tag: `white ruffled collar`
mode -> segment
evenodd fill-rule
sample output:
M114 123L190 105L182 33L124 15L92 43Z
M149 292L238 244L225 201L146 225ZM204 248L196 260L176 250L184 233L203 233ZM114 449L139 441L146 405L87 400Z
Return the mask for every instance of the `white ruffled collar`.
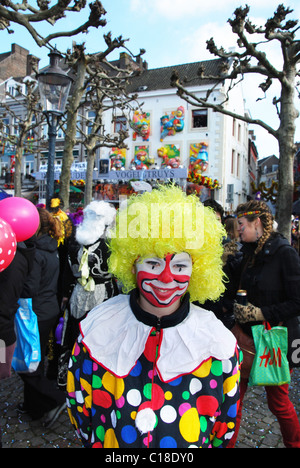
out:
M130 307L130 295L119 295L112 298L93 309L81 323L81 340L88 351L92 359L116 376L124 378L128 375L144 351L146 343L153 326L144 323L136 318ZM160 354L157 363L157 370L161 379L166 382L176 379L181 375L193 372L205 361L212 357L222 361L231 358L234 354L236 346L236 340L232 333L216 318L214 314L191 303L188 315L179 323L174 326L163 328Z

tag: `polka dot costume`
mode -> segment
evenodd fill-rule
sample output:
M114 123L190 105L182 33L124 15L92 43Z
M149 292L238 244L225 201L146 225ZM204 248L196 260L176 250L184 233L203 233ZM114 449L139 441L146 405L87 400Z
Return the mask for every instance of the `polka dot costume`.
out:
M204 361L192 373L180 375L168 382L162 381L157 368L157 359L160 353L164 330L158 335L156 329L152 328L146 343L146 347L127 376L119 377L92 358L83 343L76 343L70 362L68 377L68 410L71 421L86 447L101 448L177 448L200 447L225 447L234 433L235 423L239 400L239 357L237 348L232 357L222 360L211 357Z

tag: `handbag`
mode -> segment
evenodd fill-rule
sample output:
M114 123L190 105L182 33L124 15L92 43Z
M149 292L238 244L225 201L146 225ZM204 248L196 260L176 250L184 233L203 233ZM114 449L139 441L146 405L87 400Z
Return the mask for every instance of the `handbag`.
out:
M18 300L19 307L15 316L15 327L17 339L14 353L12 361L12 366L15 371L19 373L31 373L36 371L41 360L40 339L37 317L32 308L32 298L23 298Z
M286 327L278 326L271 328L267 322L263 322L265 324L252 326L252 331L256 352L249 378L249 386L277 386L290 383L290 370L287 355L288 344L287 329Z
M242 328L236 323L230 330L236 338L240 349L242 350L243 356L243 360L241 366L241 378L248 379L250 374L254 359L255 355L255 349L254 340L242 330Z

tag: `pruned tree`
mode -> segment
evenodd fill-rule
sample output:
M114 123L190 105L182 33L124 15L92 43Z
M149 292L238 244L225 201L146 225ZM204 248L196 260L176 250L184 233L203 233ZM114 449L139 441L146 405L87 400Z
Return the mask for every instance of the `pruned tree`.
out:
M36 85L35 81L31 80L25 80L26 91L23 91L21 86L17 86L16 91L16 96L6 91L6 99L9 98L9 102L5 99L1 102L0 123L0 133L3 141L14 148L15 156L14 188L15 196L21 196L21 165L24 152L31 152L34 144L38 144L40 137L38 129L41 122L42 115L39 103L39 97L35 91ZM10 125L12 132L7 132L3 119L8 116L13 123L14 128Z
M72 37L84 32L85 34L90 27L95 27L104 26L107 22L101 17L106 13L101 3L97 0L89 5L90 11L89 17L84 23L72 30L67 31L63 30L53 32L45 37L37 30L36 25L47 22L53 26L60 20L64 18L69 12L80 13L86 5L86 0L58 0L54 5L50 6L50 0L37 0L35 8L32 2L24 1L20 3L9 0L3 0L0 4L0 29L5 30L10 34L14 34L11 24L17 24L23 27L28 31L39 47L47 47L49 50L57 48L50 43L55 39L63 37ZM31 122L31 116L29 112L27 113L28 120L24 121L21 126L23 129L16 144L16 162L15 185L15 194L21 195L21 174L20 170L23 151L22 142L25 137Z
M61 179L60 196L67 207L69 203L69 192L70 170L73 160L73 149L78 140L87 148L87 171L85 193L85 205L92 199L92 177L96 152L97 148L101 146L111 147L116 146L122 147L124 139L128 136L120 132L118 137L103 133L102 118L103 113L113 108L119 108L124 110L129 103L135 100L136 96L128 96L125 91L127 80L134 74L139 72L139 67L121 69L109 62L107 58L112 51L118 48L125 48L126 39L120 37L112 39L110 33L104 36L106 47L104 51L94 54L86 54L84 44L78 45L73 45L73 51L67 55L67 62L72 68L75 79L74 87L68 102L66 131ZM88 125L90 130L88 135L84 134L83 129L77 125L80 111L86 107L95 112L95 118ZM82 135L77 139L78 131ZM145 52L141 49L140 55Z
M279 147L279 183L276 215L278 223L278 230L290 240L291 221L294 181L293 180L293 164L295 153L295 122L298 116L298 112L295 105L295 92L298 84L300 56L300 40L295 37L299 31L298 21L287 18L294 11L280 4L277 8L272 17L267 20L263 26L254 25L249 18L249 6L240 7L235 10L233 19L228 20L233 32L236 36L237 50L226 51L223 47L217 47L213 38L207 41L207 47L210 53L224 60L222 72L217 76L208 76L200 69L198 73L201 77L213 79L217 83L222 83L225 79L228 84L228 93L223 103L215 104L209 99L213 89L209 90L204 98L200 97L187 88L192 82L192 78L181 82L175 69L172 78L172 85L177 88L177 94L193 106L209 108L248 123L258 125L263 128L277 139ZM273 103L279 119L279 126L275 128L264 120L264 115L258 118L247 115L239 115L227 109L227 102L230 97L230 91L238 81L251 74L255 74L263 78L258 87L265 93L269 92L273 83L278 83L280 88L280 95L273 97ZM281 56L282 64L280 68L270 61L268 54L264 51L271 43L279 45L278 52Z
M32 3L25 0L19 3L8 0L2 0L0 6L0 29L5 30L10 34L15 33L11 27L11 23L18 24L26 28L39 47L47 46L49 48L54 48L50 42L61 37L72 37L77 35L82 32L86 33L91 26L97 28L106 24L106 21L101 18L104 10L101 3L97 0L90 4L90 13L88 18L83 24L72 30L68 31L56 31L44 37L37 31L35 25L45 21L54 26L58 20L62 19L70 12L80 13L86 5L86 0L58 0L54 5L50 6L50 0L37 0L37 7L34 7Z
M84 115L85 123L82 127L89 131L82 133L82 143L86 149L87 155L87 167L85 191L85 206L92 201L93 181L93 173L94 165L97 149L101 147L111 148L115 147L122 148L127 147L125 141L129 135L127 131L120 130L116 133L111 134L104 131L103 116L106 112L112 113L113 119L116 112L123 117L130 119L130 114L137 109L136 95L127 95L126 91L127 77L133 75L131 71L119 69L111 64L105 64L101 71L97 66L92 73L88 92L85 97L85 105L86 109L91 109L94 114L94 118L88 120Z

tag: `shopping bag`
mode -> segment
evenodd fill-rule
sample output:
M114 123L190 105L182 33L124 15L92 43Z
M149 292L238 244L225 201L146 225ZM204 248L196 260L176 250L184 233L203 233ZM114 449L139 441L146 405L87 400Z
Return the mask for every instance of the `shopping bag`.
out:
M289 364L287 359L288 339L286 327L278 326L271 328L268 323L260 325L252 326L252 331L256 352L249 378L249 385L256 386L275 386L290 383L290 373Z
M20 373L29 372L35 372L41 360L40 341L37 317L32 308L32 298L22 299L24 298L18 300L19 307L15 317L15 328L17 339L16 346L12 361L12 366L15 371Z

